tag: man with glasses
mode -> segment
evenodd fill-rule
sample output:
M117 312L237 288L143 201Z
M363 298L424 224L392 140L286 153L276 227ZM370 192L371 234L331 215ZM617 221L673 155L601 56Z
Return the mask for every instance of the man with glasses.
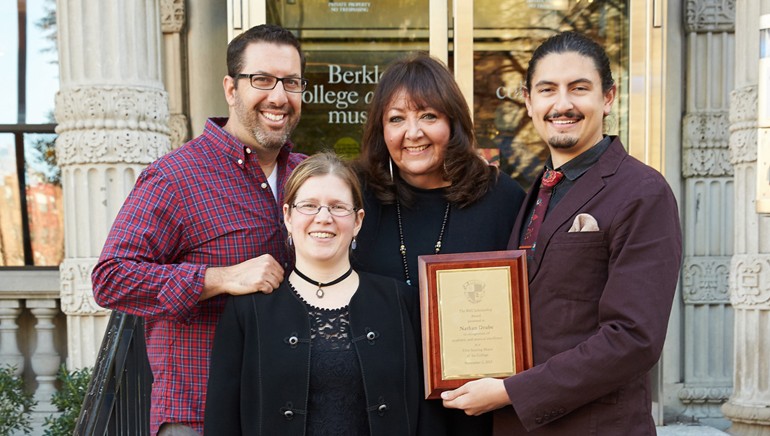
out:
M289 138L301 116L301 95L308 82L302 77L306 63L299 42L290 31L274 25L259 25L232 39L227 50L228 75L222 80L230 118L209 118L203 134L153 163L142 172L114 222L92 276L95 300L104 307L144 317L148 355L153 374L151 414L151 435L195 435L202 432L209 358L213 335L224 304L223 294L269 293L279 286L290 263L282 220L283 186L290 173L305 157L292 152Z

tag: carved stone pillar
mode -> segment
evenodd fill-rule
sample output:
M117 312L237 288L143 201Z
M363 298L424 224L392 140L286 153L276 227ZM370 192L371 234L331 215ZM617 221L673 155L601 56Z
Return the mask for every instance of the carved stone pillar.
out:
M186 97L188 93L187 78L186 57L183 31L186 19L186 10L184 0L160 0L161 16L161 25L164 51L163 52L164 74L163 81L168 94L170 115L169 124L172 149L176 149L190 139L189 121L186 115Z
M732 168L729 157L729 94L735 84L730 67L735 58L734 27L734 10L728 6L730 2L709 0L690 0L685 2L686 59L686 113L683 119L683 173L685 190L683 212L684 230L684 254L682 294L684 305L684 380L677 396L685 408L668 419L682 421L696 420L722 429L730 425L719 409L731 394L733 365L731 354L733 331L733 313L729 303L729 266L733 248L733 216L732 212L733 194Z
M734 355L735 364L733 393L728 402L723 405L722 411L732 422L729 432L735 435L770 436L770 362L767 355L770 350L770 272L770 216L757 214L755 209L756 193L756 167L758 140L757 121L758 99L758 91L759 15L770 12L768 1L738 0L736 4L736 47L738 53L757 53L757 56L737 56L735 65L736 87L732 94L730 117L731 125L730 151L734 172L735 194L734 214L735 218L734 237L735 252L730 265L730 297L735 316Z
M128 0L117 2L94 0L59 1L57 7L58 42L60 53L60 90L56 98L55 115L58 123L57 156L62 173L65 207L65 258L61 267L62 308L68 319L68 367L73 368L92 366L106 326L108 312L97 307L93 301L90 274L103 245L112 222L142 168L170 150L167 96L161 81L161 40L159 5L157 0Z
M735 338L734 353L735 365L733 394L721 410L733 423L729 430L733 435L770 436L770 362L766 356L770 347L770 336L767 329L770 324L770 250L766 236L770 230L770 220L765 216L757 215L754 205L756 189L757 127L757 87L753 85L737 89L733 92L731 113L732 129L731 144L732 160L735 167L736 200L735 205L736 226L734 231L736 252L731 261L730 296L735 313Z

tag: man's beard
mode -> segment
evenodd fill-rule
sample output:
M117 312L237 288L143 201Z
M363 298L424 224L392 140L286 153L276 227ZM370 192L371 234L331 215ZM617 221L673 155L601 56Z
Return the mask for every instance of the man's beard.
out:
M578 142L578 138L576 137L564 135L550 137L548 141L549 146L555 149L569 149L575 146Z
M288 125L280 131L267 131L260 126L255 126L252 131L252 133L258 143L262 145L264 149L273 151L278 150L287 142L296 123L293 125Z
M299 117L288 123L281 130L275 131L267 128L259 122L259 109L248 109L239 98L235 108L236 116L245 129L250 132L258 144L260 144L265 150L274 151L278 150L288 141L291 134L299 121ZM290 109L285 116L290 118L296 113Z
M580 138L567 135L557 135L548 139L549 146L555 149L569 149L575 146L578 142ZM580 113L569 110L565 113L553 112L545 117L545 121L548 122L549 120L563 117L579 121L584 119L584 116Z

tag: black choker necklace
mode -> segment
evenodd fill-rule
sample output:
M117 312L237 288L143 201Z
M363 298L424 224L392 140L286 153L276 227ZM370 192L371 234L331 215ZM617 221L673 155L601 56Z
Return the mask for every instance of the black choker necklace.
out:
M314 285L318 286L316 293L317 298L324 298L324 292L322 287L325 287L337 284L341 282L351 275L353 270L351 266L344 274L337 278L329 282L323 283L319 281L314 280L310 278L301 272L295 267L294 271L299 277L308 282Z
M412 285L410 277L406 253L406 246L404 240L402 221L400 206L400 202L396 199L396 209L400 243L399 249L402 259L406 283L411 286ZM447 202L446 208L437 241L434 247L435 254L439 253L441 249L443 237L447 223L450 209L450 203Z

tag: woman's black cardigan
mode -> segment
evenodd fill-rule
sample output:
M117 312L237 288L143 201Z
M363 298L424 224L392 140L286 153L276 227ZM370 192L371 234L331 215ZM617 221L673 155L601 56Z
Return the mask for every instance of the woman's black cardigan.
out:
M205 435L305 435L310 363L310 326L307 306L289 288L285 280L272 294L259 293L229 298L216 331L212 352L205 413ZM362 373L371 435L393 436L397 435L442 434L443 426L436 414L440 404L424 400L421 362L418 297L415 290L390 278L359 272L360 285L350 302L350 330Z

